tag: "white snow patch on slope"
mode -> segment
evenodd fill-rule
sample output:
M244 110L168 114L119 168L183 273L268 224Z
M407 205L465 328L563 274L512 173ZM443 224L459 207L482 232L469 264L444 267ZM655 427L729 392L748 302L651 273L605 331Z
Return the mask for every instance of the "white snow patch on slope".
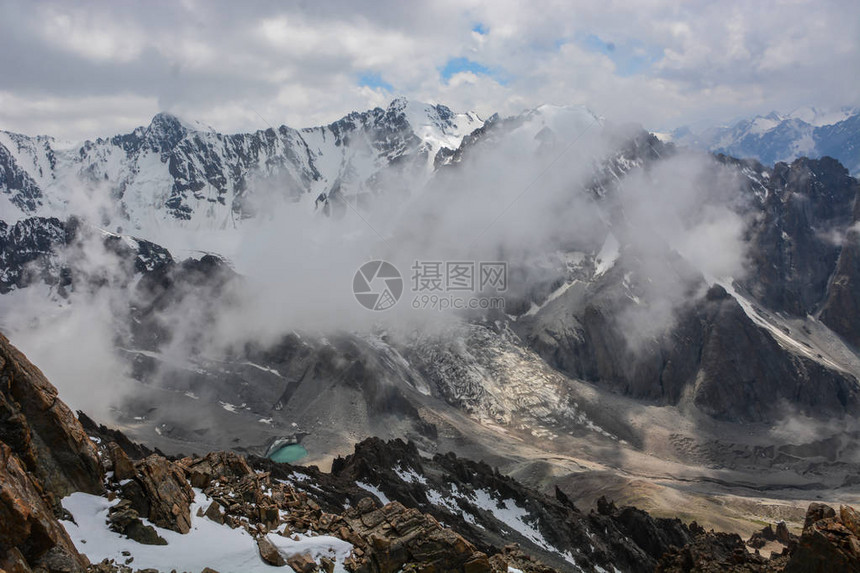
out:
M167 541L168 545L161 546L143 545L109 529L106 524L108 509L116 503L101 497L78 492L63 499L63 506L73 514L76 523L66 521L62 522L79 552L86 554L92 563L112 559L121 564L127 559L121 552L128 551L134 559L132 566L136 569L151 568L161 570L199 571L206 567L212 567L223 573L269 573L273 568L260 560L255 539L242 528L233 529L196 515L197 510L205 507L208 502L200 490L195 490L196 497L191 509L191 530L187 535L156 527L158 534ZM268 535L268 539L286 556L308 552L316 559L325 556L336 560L335 572L344 573L343 562L352 550L352 544L330 536L311 537L298 534L298 542L278 535Z
M572 556L567 552L561 552L546 540L535 525L526 520L530 517L526 509L518 505L514 500L506 499L499 500L493 499L489 492L484 489L474 491L474 504L480 508L492 513L494 517L522 535L537 545L548 551L556 553L574 566L579 568Z
M735 298L749 318L758 326L768 331L774 338L780 346L790 351L822 364L829 368L845 372L845 367L826 356L824 349L804 345L796 340L784 330L785 326L775 324L763 316L756 308L753 302L747 299L735 290L730 281L720 281L719 283L729 294Z
M596 257L597 264L594 277L599 277L613 267L620 254L620 244L613 234L609 233L606 238L602 247Z
M549 295L545 301L540 306L533 303L529 310L524 314L527 316L531 316L538 313L541 310L547 305L561 296L572 286L578 281L574 280L573 281L564 283Z
M377 497L384 505L391 503L387 496L383 493L376 487L366 483L358 481L356 481L356 485L361 488L371 493Z
M409 469L395 468L394 470L395 472L401 480L407 483L419 483L426 486L427 481L424 477L418 474L410 468Z
M542 535L536 527L525 520L529 515L527 511L512 500L494 500L486 489L475 490L475 505L492 513L494 517L544 549L550 551L556 551Z

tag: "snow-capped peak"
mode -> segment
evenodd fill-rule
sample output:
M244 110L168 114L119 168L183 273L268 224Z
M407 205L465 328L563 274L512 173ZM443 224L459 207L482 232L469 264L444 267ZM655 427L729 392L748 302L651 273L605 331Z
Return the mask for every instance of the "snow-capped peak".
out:
M199 121L191 121L183 119L172 113L166 112L160 112L153 117L150 123L149 130L164 129L178 129L187 132L215 132L213 128Z
M434 153L443 146L454 150L460 145L462 138L481 126L485 122L475 112L463 113L454 113L447 106L407 100L403 96L392 101L388 108L389 113L395 113L404 117L411 127L414 133L430 147Z
M796 109L787 115L786 118L798 119L816 127L820 127L841 122L853 115L857 115L860 111L856 108L844 107L837 110L823 110L809 106L805 106Z

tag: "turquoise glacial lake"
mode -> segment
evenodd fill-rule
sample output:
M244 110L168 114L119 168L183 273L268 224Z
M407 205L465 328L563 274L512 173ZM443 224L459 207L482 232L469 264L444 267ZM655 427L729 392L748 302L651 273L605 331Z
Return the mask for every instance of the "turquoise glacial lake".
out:
M301 459L307 456L308 452L305 447L299 444L291 444L280 448L269 456L270 460L280 463L292 463Z

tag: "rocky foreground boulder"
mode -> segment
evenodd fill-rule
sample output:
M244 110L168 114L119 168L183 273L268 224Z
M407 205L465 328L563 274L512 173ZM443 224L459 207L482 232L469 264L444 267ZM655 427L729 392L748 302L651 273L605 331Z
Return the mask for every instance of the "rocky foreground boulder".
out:
M784 571L788 573L844 573L860 571L860 515L852 507L842 505L837 513L832 507L814 502L808 509L802 534L797 547Z
M11 449L0 441L0 570L12 572L30 571L31 567L51 571L84 571L89 563L86 558L78 553L62 525L58 522L48 497L38 480L34 479Z
M27 470L38 478L48 494L61 497L75 491L98 494L103 492L102 475L96 447L86 434L72 411L59 399L57 390L33 364L11 344L6 337L0 334L0 437L22 461Z

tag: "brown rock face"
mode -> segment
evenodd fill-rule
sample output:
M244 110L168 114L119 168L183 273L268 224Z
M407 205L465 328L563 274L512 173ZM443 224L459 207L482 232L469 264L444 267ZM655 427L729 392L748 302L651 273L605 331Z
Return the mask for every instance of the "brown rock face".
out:
M415 509L408 509L398 502L391 503L378 510L369 498L364 498L356 508L346 515L346 519L357 535L368 540L369 544L363 560L356 564L355 571L371 573L394 573L410 563L419 564L427 571L490 573L492 569L488 557L463 537L451 530L443 528L435 519Z
M28 471L33 472L48 493L61 497L76 491L98 494L104 492L102 472L96 449L71 411L57 396L57 390L32 363L0 333L0 437L22 461Z
M50 506L42 497L41 487L30 476L9 447L0 442L0 566L7 571L30 571L27 565L40 566L49 571L84 572L89 562L77 552L65 530L56 520Z
M842 506L838 514L831 507L813 502L808 509L803 532L797 547L785 569L785 573L844 573L860 571L860 539L857 534L858 526L858 513L850 507Z
M298 573L313 573L318 570L317 565L309 554L298 554L289 558L287 561L291 568Z
M244 458L232 452L215 452L198 459L185 458L181 462L193 487L206 488L213 479L218 479L222 477L233 478L239 478L253 473Z
M266 563L273 566L280 567L286 565L286 561L275 546L265 537L265 536L261 536L257 540L258 551L262 560Z
M187 533L190 529L191 520L190 505L194 498L194 493L185 478L185 474L181 466L157 455L151 455L143 460L136 462L135 467L136 473L135 480L141 487L149 505L148 517L156 525L182 533Z
M114 479L120 481L133 478L136 473L135 468L133 463L123 449L116 442L110 442L107 447L114 473Z

